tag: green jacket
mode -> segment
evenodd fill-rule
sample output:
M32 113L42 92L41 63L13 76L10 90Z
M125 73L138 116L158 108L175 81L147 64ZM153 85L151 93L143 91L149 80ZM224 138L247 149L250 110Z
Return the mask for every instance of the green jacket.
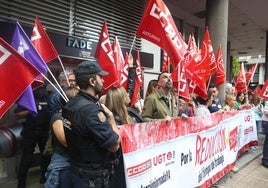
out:
M165 97L164 96L160 90L158 90L154 93L153 93L146 97L144 104L144 107L141 115L143 119L143 121L147 122L160 120L165 118L167 116L174 117L174 118L178 117L178 113L176 105L176 101L174 95L172 95L171 100L171 105L172 103L170 110L165 101Z

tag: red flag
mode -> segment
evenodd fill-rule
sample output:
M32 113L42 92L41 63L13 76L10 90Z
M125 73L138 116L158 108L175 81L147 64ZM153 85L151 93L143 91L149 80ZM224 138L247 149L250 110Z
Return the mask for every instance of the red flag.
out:
M163 54L162 68L162 72L169 72L170 61L168 56L165 50Z
M206 27L205 34L204 33L203 43L207 44L206 45L202 46L207 48L207 57L206 54L202 57L206 58L207 63L209 63L210 69L211 74L215 73L217 68L216 61L213 49L212 44L209 33L208 27ZM202 53L201 54L202 56Z
M223 62L223 59L221 47L220 45L217 52L216 62L217 68L215 82L216 86L219 86L225 83L225 74Z
M128 68L129 68L128 62L130 57L128 54L129 53L126 53L124 62L123 66L121 70L121 81L120 85L123 86L127 91L128 83L128 70L129 72Z
M137 51L136 62L136 72L135 81L135 85L133 93L133 96L131 100L131 106L133 106L138 100L138 95L139 97L138 93L140 89L140 88L143 84L142 75L142 69L140 60L140 56L139 51Z
M122 73L124 69L125 63L125 62L122 52L119 42L117 38L118 37L116 37L113 44L114 59L115 61L116 69L118 76L118 82L113 86L117 86L121 85L121 81L123 80L127 80L127 76L125 79L123 74L124 73Z
M185 67L185 71L186 77L192 80L194 80L196 77L195 73L198 59L199 56L197 47L195 41L194 36L190 34L188 42L188 47L186 52L184 61Z
M173 71L171 75L175 86L177 87L178 96L184 97L183 98L187 101L189 101L190 97L189 93L189 89L187 79L185 75L185 69L183 63L179 63L178 65Z
M268 99L268 80L266 80L262 88L259 92L259 97L263 98L264 99Z
M243 62L242 61L240 68L240 70L236 79L235 86L236 91L237 93L240 92L247 92L247 87L245 75L244 66Z
M100 35L98 43L95 54L95 58L99 61L101 68L105 71L109 72L109 76L103 77L104 81L104 88L107 92L107 90L118 82L118 75L116 69L114 58L114 54L112 48L109 37L109 35L106 22L104 21L102 29Z
M203 41L201 48L201 59L198 63L196 67L198 72L196 73L199 75L203 75L201 76L205 78L206 82L212 74L213 73L216 71L216 63L214 54L209 35L208 29L207 26L204 34Z
M245 75L246 79L246 83L249 84L253 77L258 66L258 63L257 63L251 67Z
M0 119L4 114L14 103L22 94L33 81L35 77L36 77L41 73L24 58L15 50L7 43L0 37L0 79L1 83L0 102Z
M176 67L178 63L182 60L187 47L187 45L183 39L182 35L178 31L170 12L162 0L150 0L147 5L147 7L144 13L138 28L136 35L149 41L159 46L166 51L171 60L172 66Z
M257 96L259 96L259 94L261 90L260 85L258 84L255 89L254 89L252 93Z
M58 56L58 54L48 35L44 29L43 28L41 23L38 18L36 18L31 38L31 40L34 46L39 53L40 55L46 63L47 63L54 59Z

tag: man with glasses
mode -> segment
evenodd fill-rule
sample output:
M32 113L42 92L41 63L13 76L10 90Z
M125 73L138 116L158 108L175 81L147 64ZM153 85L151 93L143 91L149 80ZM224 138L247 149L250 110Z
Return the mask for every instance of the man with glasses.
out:
M56 90L54 90L49 96L48 102L49 106L48 110L49 116L50 118L62 108L62 105L60 101L60 95L58 91ZM71 87L77 87L76 82L75 74L72 72L61 72L59 76L58 77L58 81L61 88L70 86ZM68 81L65 79L68 78Z

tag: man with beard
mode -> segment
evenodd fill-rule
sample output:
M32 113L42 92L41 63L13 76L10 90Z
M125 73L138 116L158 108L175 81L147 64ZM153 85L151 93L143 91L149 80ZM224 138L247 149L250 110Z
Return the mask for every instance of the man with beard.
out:
M176 105L176 99L172 92L173 84L171 76L171 74L167 72L162 72L158 77L158 87L157 91L146 97L144 104L144 107L141 115L144 121L148 122L152 121L163 120L170 120L174 118L178 117L178 113Z
M65 135L71 160L70 164L72 172L72 183L74 188L88 187L105 188L110 186L111 176L113 172L113 168L116 164L116 159L114 158L114 154L119 148L121 138L112 112L106 107L100 104L97 97L102 91L104 82L102 77L109 74L101 69L97 61L84 61L78 65L75 72L77 83L80 89L77 95L68 102L63 108L62 114L63 118Z

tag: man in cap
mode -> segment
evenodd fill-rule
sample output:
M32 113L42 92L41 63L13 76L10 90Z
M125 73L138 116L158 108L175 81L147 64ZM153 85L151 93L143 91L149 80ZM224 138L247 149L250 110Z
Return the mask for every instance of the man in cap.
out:
M113 116L112 112L98 102L98 96L102 91L104 82L102 77L109 74L101 69L97 61L84 61L78 65L75 72L77 83L80 89L79 93L64 106L62 114L64 119L64 130L71 159L72 180L74 188L87 187L94 187L98 188L109 187L112 171L116 161L113 157L115 152L119 149L121 137Z

